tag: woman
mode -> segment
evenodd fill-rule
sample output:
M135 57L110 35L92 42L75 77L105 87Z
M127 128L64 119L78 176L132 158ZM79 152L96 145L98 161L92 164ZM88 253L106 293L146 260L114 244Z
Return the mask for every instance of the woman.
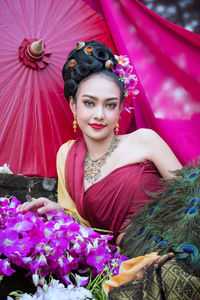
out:
M64 93L69 103L74 116L74 129L78 125L82 131L83 137L75 141L71 141L61 146L57 158L58 182L58 204L44 198L40 198L30 203L22 204L21 211L33 210L40 214L53 210L65 209L69 213L75 213L83 224L112 231L114 235L114 242L119 244L122 236L122 231L127 225L132 214L138 210L149 199L144 190L154 191L158 189L160 176L167 178L172 177L171 171L181 168L181 164L168 146L154 131L147 129L140 129L130 134L115 136L114 130L118 128L118 122L123 105L124 92L126 92L125 85L116 70L118 63L111 50L103 44L95 41L77 43L77 47L71 51L63 68L63 76L65 83Z
M138 239L137 233L129 240L125 235L125 242L120 243L124 233L124 229L128 227L129 233L134 231L134 223L128 226L133 215L149 201L149 197L145 191L155 192L160 189L160 178L169 179L173 177L172 171L181 169L181 165L169 147L154 131L147 129L139 129L132 133L118 136L113 133L118 131L118 122L123 105L124 94L127 95L127 89L134 89L133 75L128 74L130 81L126 78L121 78L121 72L118 67L118 63L111 50L101 43L94 41L77 43L76 49L71 51L63 68L63 76L65 83L64 93L74 115L74 120L73 124L74 130L79 126L83 133L82 137L74 141L69 141L60 147L57 157L58 185L58 203L42 198L22 205L20 210L25 211L31 210L39 214L52 210L64 210L73 216L77 217L79 222L84 225L111 231L114 236L113 243L129 246L122 251L130 253ZM163 262L175 254L166 254L163 258L153 253L136 259L137 260L132 269L132 260L124 269L129 271L124 273L104 284L105 291L109 292L110 299L143 299L143 296L148 295L153 299L189 299L184 297L191 289L197 300L200 283L198 278L185 274L181 267L173 261L164 264L164 268L160 269ZM146 214L142 213L131 220L139 225L146 219ZM150 246L148 252L149 233L142 238L147 245L143 253L153 252ZM187 289L188 279L192 286ZM162 269L166 274L165 278L162 277ZM173 283L176 276L177 286ZM182 287L189 291L181 290ZM126 295L132 293L132 297ZM168 269L175 267L175 270ZM113 290L113 287L120 287Z

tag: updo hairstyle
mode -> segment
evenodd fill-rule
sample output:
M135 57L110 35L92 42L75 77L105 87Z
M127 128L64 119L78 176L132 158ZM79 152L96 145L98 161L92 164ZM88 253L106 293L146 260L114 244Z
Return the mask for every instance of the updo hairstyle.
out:
M67 60L63 67L62 71L62 75L64 80L64 95L68 102L71 95L76 102L76 94L80 83L88 79L91 75L96 74L103 74L109 77L119 86L121 93L121 97L120 102L124 101L123 100L124 94L124 86L123 82L119 79L118 75L113 72L111 68L115 68L118 62L115 58L113 53L111 49L106 46L102 43L95 41L90 41L86 42L78 42L77 47L70 52Z

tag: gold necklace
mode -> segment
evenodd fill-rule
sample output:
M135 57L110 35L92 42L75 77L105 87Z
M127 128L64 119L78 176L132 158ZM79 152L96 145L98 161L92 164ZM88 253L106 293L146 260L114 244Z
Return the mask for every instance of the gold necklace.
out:
M97 181L101 176L101 167L105 164L107 157L111 155L113 151L117 148L118 145L120 140L119 137L114 136L112 140L111 144L104 154L99 159L95 160L92 160L89 156L87 151L85 157L84 161L84 165L85 169L84 174L85 174L85 178L88 182L93 183Z

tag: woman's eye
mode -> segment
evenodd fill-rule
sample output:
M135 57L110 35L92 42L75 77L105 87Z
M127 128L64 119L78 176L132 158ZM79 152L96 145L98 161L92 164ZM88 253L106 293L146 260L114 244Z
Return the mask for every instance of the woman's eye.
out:
M108 108L113 109L116 107L116 103L108 103L107 106Z
M94 105L93 101L86 100L85 102L84 100L84 104L88 107L93 106Z

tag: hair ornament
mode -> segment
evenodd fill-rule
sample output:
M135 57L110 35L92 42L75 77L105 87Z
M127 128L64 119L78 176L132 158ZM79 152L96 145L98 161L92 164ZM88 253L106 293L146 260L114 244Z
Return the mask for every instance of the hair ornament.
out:
M92 55L93 47L91 46L87 46L84 50L85 54L90 55Z
M136 87L138 80L136 76L133 72L133 66L130 65L130 63L129 59L126 55L122 56L122 55L119 56L115 55L116 60L117 58L118 63L116 67L112 69L113 72L117 74L118 74L119 78L124 84L124 96L127 97L130 95L136 95L140 92L136 89Z
M79 42L81 41L77 42L76 48L77 52L79 50L85 46L85 42Z
M112 69L114 66L113 62L111 60L107 60L105 63L105 66L107 70L112 70Z
M71 67L74 67L77 63L75 59L71 59L68 64L70 68Z

